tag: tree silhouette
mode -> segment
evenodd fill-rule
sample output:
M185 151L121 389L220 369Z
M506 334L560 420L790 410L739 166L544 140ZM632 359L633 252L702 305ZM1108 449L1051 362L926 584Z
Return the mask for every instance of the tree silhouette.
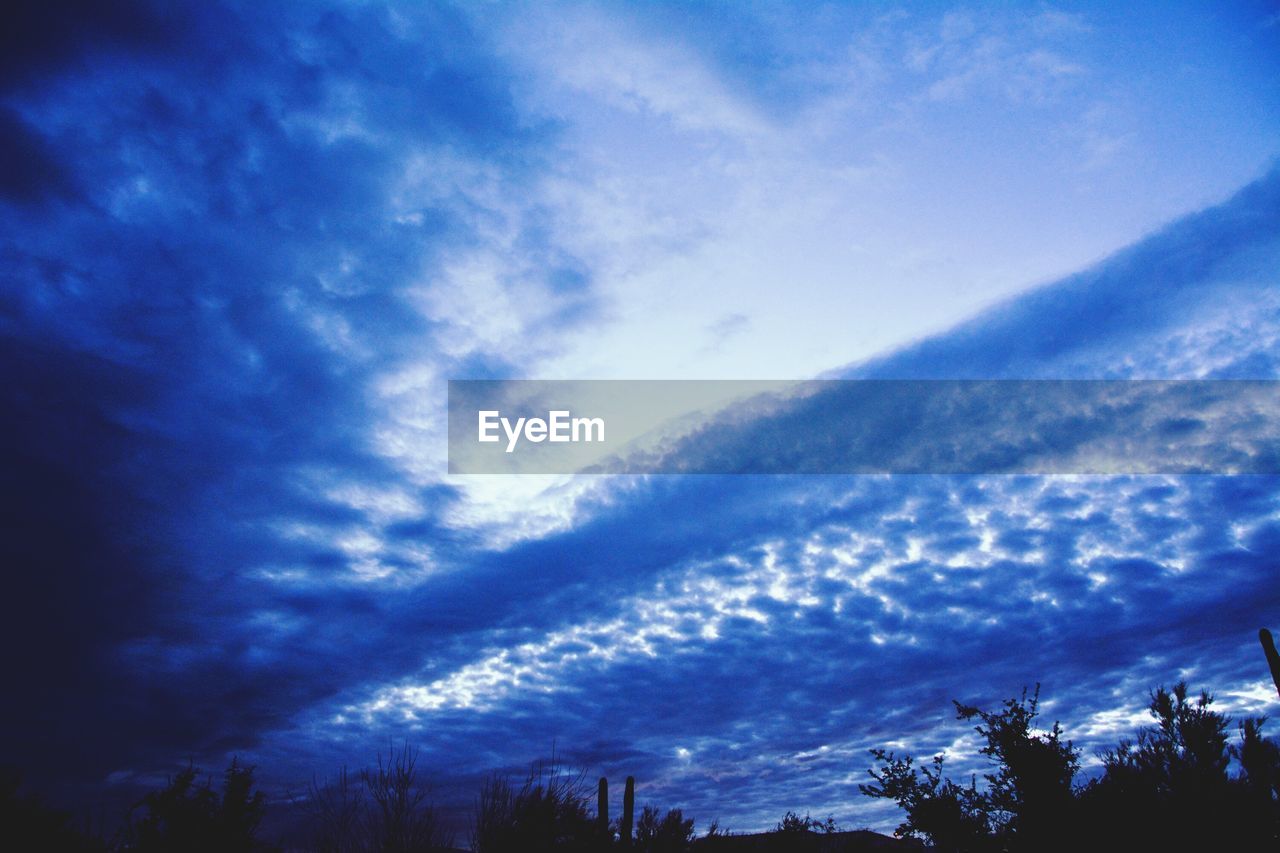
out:
M257 839L256 834L265 810L265 794L253 790L253 767L240 765L234 758L224 774L221 795L214 791L210 780L197 782L198 770L190 764L172 778L164 789L147 794L131 811L123 842L125 849L147 853L166 853L177 850L199 853L254 853L277 849Z
M367 850L382 853L424 853L451 848L454 836L446 828L430 798L430 791L417 769L418 752L406 743L399 750L392 746L385 757L379 753L375 764L352 776L344 766L332 781L322 786L313 780L309 791L308 808L312 818L310 845L321 853L362 853Z
M1245 719L1240 726L1241 744L1233 747L1228 742L1229 718L1211 709L1213 697L1206 692L1191 700L1185 681L1169 689L1161 687L1151 693L1149 710L1156 724L1139 731L1136 743L1126 740L1101 754L1105 773L1081 794L1087 821L1126 843L1248 847L1276 841L1278 810L1274 781L1280 776L1280 751L1261 735L1263 719ZM1240 773L1233 777L1228 773L1232 756L1240 758Z
M869 771L876 784L859 786L865 795L895 800L907 815L897 834L929 841L937 849L955 851L1049 851L1100 847L1104 849L1192 849L1257 850L1280 849L1280 747L1262 735L1263 719L1244 719L1239 725L1239 745L1229 744L1230 719L1212 709L1213 698L1205 692L1192 699L1184 681L1169 689L1161 687L1150 693L1149 710L1155 723L1101 754L1103 774L1079 788L1072 785L1079 768L1078 754L1056 723L1047 732L1035 729L1040 692L1005 702L1000 712L988 712L956 702L959 719L980 721L975 729L985 742L981 752L994 764L980 788L975 777L965 786L944 777L942 756L919 768L912 758L877 749L871 752L878 766ZM1232 775L1232 758L1240 769Z
M635 849L644 853L681 853L688 850L694 838L694 819L684 819L681 809L672 809L659 819L659 810L653 806L645 805L635 827Z
M371 849L387 853L427 853L452 846L452 836L445 830L429 797L429 792L417 771L417 751L406 743L398 751L392 746L385 759L379 753L376 766L365 769L360 775L369 797L367 825Z
M1046 733L1035 733L1033 724L1038 714L1039 690L1039 684L1030 699L1024 689L1019 700L1007 700L999 713L987 712L955 702L959 719L982 721L974 730L987 742L980 752L995 764L995 772L983 775L988 785L982 802L995 833L1012 846L1024 849L1046 849L1069 832L1073 801L1072 781L1079 767L1078 756L1070 741L1063 742L1057 721Z
M1265 720L1258 718L1243 720L1240 724L1240 745L1232 748L1233 755L1240 763L1242 770L1243 831L1251 837L1280 841L1280 745L1263 737L1261 730Z
M365 792L358 778L353 779L344 765L331 783L321 786L313 779L309 792L308 807L312 818L311 841L317 853L361 853L365 848Z
M894 800L905 813L906 818L894 833L900 836L926 841L939 851L979 851L994 849L989 808L973 780L966 788L944 777L942 756L935 756L929 764L917 768L909 755L900 757L883 749L873 749L871 753L881 768L868 771L877 783L870 785L860 784L859 789L864 795Z
M908 816L897 834L926 840L941 850L1050 849L1066 836L1073 804L1072 780L1078 768L1078 756L1070 741L1063 741L1058 723L1046 732L1036 732L1034 723L1038 715L1039 685L1034 694L1006 701L999 712L989 712L956 702L957 719L979 722L974 730L986 741L981 751L994 766L992 772L984 774L985 788L979 789L975 778L965 787L945 778L942 755L917 770L910 756L899 757L881 749L871 753L881 767L870 772L877 784L859 786L864 795L895 800Z

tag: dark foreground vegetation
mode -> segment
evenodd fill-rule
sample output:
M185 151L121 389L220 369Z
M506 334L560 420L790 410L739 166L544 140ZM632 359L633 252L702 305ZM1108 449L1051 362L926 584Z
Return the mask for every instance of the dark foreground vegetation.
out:
M1233 741L1231 719L1213 710L1211 695L1192 696L1182 681L1171 689L1159 688L1150 694L1149 711L1155 723L1100 754L1102 774L1080 782L1080 755L1056 722L1049 730L1037 730L1038 692L1008 701L995 713L956 703L958 719L975 722L990 769L981 777L958 782L946 777L941 755L919 765L912 757L874 749L873 783L859 786L864 795L896 801L906 816L896 835L921 839L940 851L1173 850L1280 851L1280 746L1262 736L1263 718L1240 720Z
M412 747L394 748L357 774L344 769L326 782L312 782L302 800L308 816L301 835L287 844L265 841L261 827L268 800L255 786L254 769L233 760L217 784L190 765L130 808L121 828L107 837L87 831L22 790L16 776L0 779L0 823L6 849L154 853L256 853L260 851L311 850L326 853L422 853L468 849L481 853L629 850L638 853L813 851L819 853L933 848L942 851L1011 851L1280 850L1280 746L1262 735L1263 718L1233 721L1213 709L1209 694L1192 695L1184 682L1150 693L1151 725L1099 754L1100 772L1081 774L1081 755L1057 723L1048 729L1038 727L1039 687L991 712L955 702L958 719L973 724L989 771L957 782L946 775L941 755L924 762L877 748L869 784L858 785L863 795L895 801L905 816L893 839L867 830L843 831L830 816L823 821L789 811L771 833L729 834L713 823L700 837L680 809L634 808L634 780L626 779L622 814L611 820L606 779L593 786L555 761L536 767L520 782L495 774L480 785L467 838L459 839L433 804Z

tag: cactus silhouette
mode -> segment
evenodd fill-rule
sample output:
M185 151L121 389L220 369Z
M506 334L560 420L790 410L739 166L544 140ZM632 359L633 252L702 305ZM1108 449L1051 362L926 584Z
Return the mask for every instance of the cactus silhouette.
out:
M606 777L601 777L598 784L598 792L597 819L601 836L607 836L609 829L608 781Z
M1280 655L1277 651L1275 643L1271 633L1268 629L1262 628L1259 632L1259 637L1267 659L1272 677L1277 689L1278 694L1280 694Z
M635 781L633 776L628 776L625 783L622 820L619 828L620 832L620 838L622 845L627 847L631 846L634 811L634 787Z

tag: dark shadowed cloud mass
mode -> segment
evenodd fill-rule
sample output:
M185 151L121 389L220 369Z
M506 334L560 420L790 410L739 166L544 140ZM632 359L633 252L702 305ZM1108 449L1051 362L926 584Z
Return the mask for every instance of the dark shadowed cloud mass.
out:
M275 792L369 758L392 738L418 743L446 801L465 805L484 771L520 768L555 749L591 774L636 775L641 797L743 830L771 825L788 808L886 829L897 819L857 796L874 745L962 754L969 732L950 718L950 699L992 704L1040 681L1047 709L1090 754L1139 722L1147 688L1185 677L1233 711L1277 712L1254 633L1280 623L1280 484L1274 476L748 476L492 479L445 475L445 381L451 378L1280 378L1280 135L1276 28L1262 4L1232 4L1168 21L1172 57L1148 55L1147 11L1115 12L1088 3L1033 12L833 8L806 18L781 7L470 6L324 3L194 5L25 3L0 36L0 351L3 381L2 760L69 802L131 796L193 758L209 768L245 756Z

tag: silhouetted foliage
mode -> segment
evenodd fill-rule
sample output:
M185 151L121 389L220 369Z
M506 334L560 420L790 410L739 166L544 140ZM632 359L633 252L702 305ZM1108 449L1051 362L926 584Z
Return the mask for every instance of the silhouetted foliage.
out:
M365 769L354 779L345 766L331 782L321 787L313 781L308 801L312 819L312 846L321 853L425 853L452 848L454 837L446 828L429 796L429 789L417 770L417 751L405 743L398 751L393 745L385 756L378 754L376 765Z
M452 835L446 832L430 799L428 790L416 771L417 751L405 744L398 752L391 747L385 760L379 754L376 766L362 771L361 777L369 796L368 821L368 837L373 849L385 853L427 853L452 846Z
M157 853L181 850L196 853L238 853L276 849L257 839L256 834L265 809L265 795L253 790L253 767L242 766L234 759L224 774L221 795L215 791L210 780L197 781L198 769L190 765L173 777L164 789L147 794L131 811L122 843L123 849Z
M1280 803L1280 746L1262 736L1261 731L1265 718L1252 718L1240 721L1240 745L1231 747L1234 755L1239 761L1243 772L1242 778L1248 799L1258 807Z
M955 702L958 716L962 720L982 720L974 729L986 742L981 751L995 766L995 771L984 775L987 785L982 797L982 807L987 813L993 832L1010 846L1025 849L1047 849L1065 836L1071 828L1073 798L1072 781L1079 768L1078 756L1070 741L1063 742L1058 722L1046 733L1034 733L1033 724L1038 714L1039 690L1038 684L1035 693L1028 699L1025 689L1020 699L1005 701L1002 712L992 713Z
M1280 747L1262 736L1263 719L1241 721L1239 746L1229 745L1230 719L1210 709L1213 699L1206 693L1189 700L1185 682L1169 690L1162 687L1152 693L1149 709L1156 723L1101 754L1103 775L1078 788L1072 785L1079 768L1078 754L1056 723L1048 732L1035 730L1039 693L1007 701L998 713L956 703L959 719L980 721L976 729L986 742L981 751L995 766L980 788L975 777L962 786L944 777L942 756L917 769L912 758L881 750L871 751L879 766L869 771L877 784L859 786L865 795L895 800L907 816L896 834L926 840L942 851L1030 851L1076 849L1088 846L1109 849L1280 849ZM1228 771L1234 756L1241 769L1234 776Z
M993 848L990 817L984 799L973 782L968 786L960 786L943 775L943 756L935 756L929 765L923 765L917 770L911 756L899 757L882 749L874 749L871 754L881 767L870 772L877 784L859 786L860 791L867 796L893 799L906 814L906 820L894 831L898 836L925 840L941 851L979 851Z
M636 823L634 848L645 853L681 853L688 850L694 838L694 819L684 819L681 809L672 809L659 819L659 810L653 806L646 805Z
M990 711L955 702L956 719L973 723L990 770L960 783L947 777L940 754L925 763L882 749L873 750L872 783L858 786L865 795L894 801L906 815L896 834L941 851L1145 850L1149 849L1280 850L1280 745L1263 735L1264 718L1246 718L1235 723L1213 709L1210 694L1190 695L1185 682L1150 692L1148 709L1154 723L1099 754L1101 773L1078 784L1079 754L1056 721L1049 729L1038 727L1039 687ZM729 836L714 821L704 838L695 839L694 822L677 809L642 808L630 838L621 831L635 785L630 776L624 789L624 820L608 824L607 782L588 787L581 773L569 773L555 760L535 765L518 789L503 775L488 776L478 795L471 845L475 853L586 853L627 848L640 853L687 853L691 850L818 851L881 849L891 841L870 831L842 832L832 815L821 820L789 810L770 833ZM68 817L21 793L16 775L0 777L0 849L32 850L245 853L276 849L257 838L267 799L254 786L254 768L231 761L218 789L191 764L130 809L125 827L109 844L72 828ZM343 768L330 783L310 785L310 849L331 853L431 853L452 848L452 840L417 770L418 753L406 744L355 775ZM596 814L587 807L598 788Z
M554 758L549 764L537 764L517 791L504 776L490 776L483 784L476 804L472 848L479 853L539 853L545 851L597 851L611 839L602 837L601 828L588 809L588 788L581 773L567 773Z
M788 833L810 832L826 834L831 834L839 831L839 827L833 816L829 815L825 820L814 819L807 813L801 818L796 812L788 811L776 826L775 832Z
M312 843L317 853L360 853L367 848L365 837L366 818L364 789L359 779L352 779L344 766L333 781L321 786L314 779L309 792L308 806L312 819Z
M1186 683L1180 681L1171 691L1161 687L1152 693L1149 709L1157 724L1139 731L1136 743L1126 740L1101 754L1105 773L1085 787L1080 796L1086 824L1106 828L1111 837L1128 844L1201 845L1220 847L1270 849L1280 838L1280 801L1277 797L1276 780L1280 773L1280 750L1261 735L1263 719L1246 719L1240 725L1240 746L1228 744L1229 718L1210 709L1213 699L1207 692L1189 700ZM1240 771L1234 776L1228 772L1232 756L1239 758Z

